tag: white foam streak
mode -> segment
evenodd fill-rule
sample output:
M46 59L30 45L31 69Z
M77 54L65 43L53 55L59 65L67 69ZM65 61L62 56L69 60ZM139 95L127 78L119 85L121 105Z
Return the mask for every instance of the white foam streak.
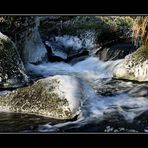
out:
M55 125L48 129L53 131L53 129L57 130L58 128L70 125L77 127L87 124L93 120L95 121L95 120L99 121L103 119L107 113L108 114L109 114L113 112L117 112L125 118L125 120L130 121L128 122L133 121L134 118L138 116L142 113L147 110L148 106L148 99L144 97L133 97L131 96L127 93L121 93L116 95L110 96L103 96L96 94L95 90L92 87L94 82L100 80L102 79L100 78L107 78L110 82L112 75L112 71L118 63L119 63L123 60L113 61L103 62L98 59L98 58L92 57L90 57L74 65L72 65L60 62L61 63L46 63L39 65L31 65L31 64L27 67L29 71L32 70L32 72L43 75L45 78L49 75L73 75L78 77L82 80L83 90L83 95L85 99L79 118L79 120L72 122L68 122ZM130 82L124 83L131 88L132 83ZM101 83L97 83L97 85L101 85ZM76 86L71 86L74 87Z
M90 57L86 59L85 60L78 63L74 65L71 65L63 62L47 63L42 64L38 65L36 65L28 64L26 68L30 72L41 75L45 77L49 76L50 75L61 74L61 75L65 74L74 75L81 78L85 80L92 81L102 78L107 78L112 77L112 73L110 68L108 68L115 65L120 61L112 62L114 61L103 62L98 59L99 58L92 57Z

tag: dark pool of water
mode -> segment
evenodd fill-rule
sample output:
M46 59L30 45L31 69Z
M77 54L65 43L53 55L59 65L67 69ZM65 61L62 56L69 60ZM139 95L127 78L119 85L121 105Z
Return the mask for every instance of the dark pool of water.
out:
M74 126L71 124L61 127L56 131L48 131L47 127L46 130L40 131L40 127L44 126L46 124L55 125L59 123L63 123L67 121L63 120L57 120L34 115L17 113L11 113L1 112L0 115L0 133L80 133L93 133L127 133L148 132L148 111L147 111L135 119L132 123L128 122L121 116L116 114L109 117L100 122L96 121L85 125L78 128Z

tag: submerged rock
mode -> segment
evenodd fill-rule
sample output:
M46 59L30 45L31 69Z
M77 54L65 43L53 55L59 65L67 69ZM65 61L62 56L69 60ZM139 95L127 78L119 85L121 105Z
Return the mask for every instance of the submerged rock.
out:
M4 34L0 33L0 88L4 88L17 87L22 85L27 81L27 77L25 73L24 67L18 52L13 42L6 36Z
M70 119L77 115L79 113L82 103L82 87L78 79L74 77L70 76L63 75L55 75L57 76L50 77L36 81L33 85L27 87L21 88L20 88L5 96L0 97L0 107L9 111L14 112L28 113L59 119Z
M113 76L117 78L124 79L140 81L148 81L148 46L143 46L139 48L136 51L129 55L125 57L125 59L121 63L117 65L113 71Z

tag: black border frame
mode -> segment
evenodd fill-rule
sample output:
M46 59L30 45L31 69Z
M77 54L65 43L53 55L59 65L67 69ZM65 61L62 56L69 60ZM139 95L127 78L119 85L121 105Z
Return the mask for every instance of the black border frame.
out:
M112 2L108 3L108 1L94 2L93 1L89 2L82 2L81 6L79 2L75 1L67 2L52 1L51 3L46 1L32 2L35 4L31 4L30 2L6 1L2 1L4 2L1 7L0 11L0 15L84 15L139 15L148 15L148 8L146 4L141 7L135 0L134 4L137 4L137 8L133 4L129 4L129 2L124 1ZM86 147L92 146L93 147L101 145L104 146L111 146L111 144L117 145L118 147L123 146L126 144L130 146L128 142L132 143L132 148L134 144L138 144L141 142L140 144L146 146L145 141L147 144L147 136L148 134L144 133L145 134L138 133L126 134L103 134L97 133L93 134L87 133L77 134L79 133L73 134L58 134L60 133L54 134L42 134L38 133L34 134L14 134L0 133L0 140L5 146L10 144L11 148L14 143L16 147L17 146L24 146L28 144L27 146L38 146L38 144L43 144L40 146L45 147L45 146L49 147L54 146L55 148L57 143L61 148L62 145L70 147L78 147L86 145ZM116 6L118 2L119 6Z

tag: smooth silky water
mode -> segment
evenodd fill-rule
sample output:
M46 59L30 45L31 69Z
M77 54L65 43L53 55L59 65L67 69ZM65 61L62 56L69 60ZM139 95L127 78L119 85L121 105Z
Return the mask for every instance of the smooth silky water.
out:
M52 132L148 132L147 120L145 117L147 113L148 107L148 95L147 82L143 83L133 82L134 81L117 80L112 78L112 70L123 60L110 61L104 62L100 60L92 55L84 59L75 63L53 62L47 62L47 60L43 61L39 64L26 64L26 68L28 73L34 80L45 77L56 75L71 75L79 78L83 89L83 93L84 101L80 112L78 116L73 119L69 120L57 120L38 116L26 114L22 114L12 113L5 111L1 109L0 116L0 132ZM60 38L57 39L65 43L65 46L70 45L80 48L81 44L77 37L74 41L68 40L63 40ZM69 95L70 97L70 93L75 86L67 86ZM6 91L1 91L0 94L5 95ZM78 42L77 46L72 42Z

